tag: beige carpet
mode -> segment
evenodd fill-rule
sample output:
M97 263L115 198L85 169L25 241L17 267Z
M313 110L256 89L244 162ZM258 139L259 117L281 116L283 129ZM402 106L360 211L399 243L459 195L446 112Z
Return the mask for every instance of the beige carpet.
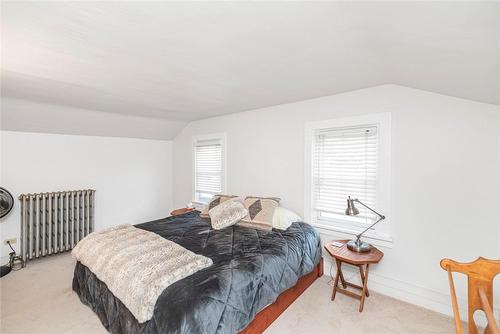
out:
M1 320L0 333L14 333L106 333L98 319L90 309L82 304L71 288L74 261L68 253L39 260L28 264L27 268L9 274L0 280L1 302L0 306ZM437 313L378 294L373 293L366 301L364 313L358 313L358 302L340 294L334 302L330 301L331 288L328 284L329 278L325 276L314 284L291 306L272 325L265 333L269 334L296 333L347 333L351 334L362 333L453 333L454 329L452 319Z

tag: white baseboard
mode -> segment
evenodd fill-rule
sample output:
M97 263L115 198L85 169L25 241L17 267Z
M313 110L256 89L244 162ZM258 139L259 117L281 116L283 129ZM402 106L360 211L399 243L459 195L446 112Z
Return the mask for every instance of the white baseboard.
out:
M370 272L368 285L369 289L378 293L400 300L434 311L453 317L450 295L446 294L423 287L407 282L402 281L381 275L375 272ZM353 267L342 267L346 280L350 280L359 284L359 271ZM330 257L324 257L324 274L329 276L330 272L335 276L336 270ZM467 319L467 302L462 299L458 299L462 321ZM484 313L477 312L474 317L475 321L480 326L485 327L487 323ZM497 316L497 322L500 314L500 309L496 308L494 311Z

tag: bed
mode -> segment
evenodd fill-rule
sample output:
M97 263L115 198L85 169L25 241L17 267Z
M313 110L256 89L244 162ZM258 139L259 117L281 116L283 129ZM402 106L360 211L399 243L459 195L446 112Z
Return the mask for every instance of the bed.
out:
M208 334L223 333L261 333L273 321L318 277L322 275L321 247L318 233L307 223L293 223L287 231L274 230L270 232L237 226L233 226L220 230L211 229L209 222L199 217L199 212L194 211L178 216L174 216L137 225L136 227L153 232L194 252L212 259L213 265L181 280L167 287L158 298L152 319L140 324L130 312L87 267L77 261L74 273L73 289L79 296L80 300L95 312L106 329L112 333L204 333Z

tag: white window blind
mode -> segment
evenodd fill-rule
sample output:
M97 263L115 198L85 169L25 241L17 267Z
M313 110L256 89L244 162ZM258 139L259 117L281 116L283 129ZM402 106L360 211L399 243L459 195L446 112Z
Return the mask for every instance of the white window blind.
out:
M346 200L348 196L358 199L372 208L376 208L377 182L378 136L377 125L369 126L316 130L313 136L313 207L320 220L339 219L367 223L373 218L373 214L358 203L357 207L360 211L359 215L355 217L345 216Z
M196 141L194 146L195 164L195 200L203 203L207 203L213 195L222 193L224 177L223 147L222 140L218 139L213 140L202 140Z

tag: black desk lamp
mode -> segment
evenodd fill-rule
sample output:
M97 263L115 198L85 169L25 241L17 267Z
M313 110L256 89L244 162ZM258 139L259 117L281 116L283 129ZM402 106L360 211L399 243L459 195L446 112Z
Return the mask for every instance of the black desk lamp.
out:
M349 196L347 200L347 207L344 213L349 216L354 216L359 214L359 210L355 207L354 202L356 202L360 204L377 215L380 218L363 231L357 235L355 240L350 240L347 244L347 248L355 252L360 252L362 253L371 251L371 245L367 243L360 240L360 237L367 231L379 222L385 219L385 216L379 213L367 206L363 203L357 199L353 199Z

